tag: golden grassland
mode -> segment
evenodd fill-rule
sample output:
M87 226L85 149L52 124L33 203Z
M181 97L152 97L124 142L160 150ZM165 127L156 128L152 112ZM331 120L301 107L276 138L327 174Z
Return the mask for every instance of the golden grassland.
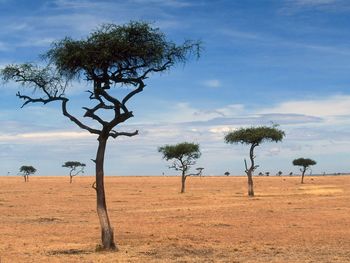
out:
M350 262L350 176L330 176L306 177L304 186L300 184L300 178L296 176L266 177L254 177L256 198L247 198L246 177L190 177L187 181L187 193L180 194L180 177L106 177L107 203L119 252L94 252L100 238L98 218L95 209L95 193L91 186L95 178L86 176L75 177L73 183L69 184L69 177L31 176L29 183L24 183L23 178L1 176L0 181L0 263L15 262L291 262Z

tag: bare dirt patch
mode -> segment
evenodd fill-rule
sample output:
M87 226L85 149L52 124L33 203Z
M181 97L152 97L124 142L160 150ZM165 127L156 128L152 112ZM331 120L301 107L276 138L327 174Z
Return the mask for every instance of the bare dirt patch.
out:
M342 176L306 177L304 186L299 183L300 177L255 177L256 198L248 198L246 192L246 177L217 177L187 178L187 193L179 195L180 185L180 177L106 177L107 199L110 216L114 229L119 252L97 252L96 248L99 241L100 230L95 208L95 192L91 187L94 177L75 177L73 184L69 184L69 177L31 177L29 183L24 183L20 177L0 177L0 253L1 263L14 262L291 262L350 262L350 177Z

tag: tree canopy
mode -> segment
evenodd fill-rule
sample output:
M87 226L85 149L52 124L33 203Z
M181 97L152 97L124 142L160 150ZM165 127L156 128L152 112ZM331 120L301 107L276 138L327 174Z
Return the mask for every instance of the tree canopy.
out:
M317 163L317 162L311 159L307 158L299 158L294 160L293 161L293 165L298 166L303 166L304 168L307 167L314 165L318 164Z
M184 158L192 160L197 159L199 158L201 154L199 148L199 144L184 142L183 143L179 143L175 145L166 145L161 147L157 150L163 154L163 158L167 160L167 161L173 159L183 160Z
M185 62L189 54L193 54L199 57L200 47L200 42L187 41L182 45L178 45L166 39L165 35L157 28L153 28L149 23L141 22L132 22L123 25L107 24L103 25L85 39L79 40L74 40L68 37L55 43L52 49L43 56L47 58L54 63L61 73L69 77L78 76L83 73L87 79L97 81L104 84L104 88L109 88L112 81L116 83L121 83L125 85L133 85L138 82L137 77L145 78L150 73L164 71L179 62Z
M62 166L63 167L70 168L85 167L86 165L86 164L76 161L69 161L65 162Z
M233 131L229 133L225 136L225 142L228 143L232 144L236 143L247 144L254 144L258 145L266 141L277 142L282 141L282 140L285 135L284 131L280 130L275 127L270 127L263 126L259 127L241 128L235 131Z
M37 171L36 168L35 168L32 166L22 165L24 166L21 166L19 171L25 175L28 175L33 174Z

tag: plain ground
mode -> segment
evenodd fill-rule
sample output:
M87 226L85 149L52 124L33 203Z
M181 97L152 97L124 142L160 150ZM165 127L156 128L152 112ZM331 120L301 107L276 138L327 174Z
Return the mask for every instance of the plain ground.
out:
M23 178L1 176L0 181L0 263L15 262L291 262L350 262L350 176L331 176L305 177L305 185L300 185L300 178L296 176L266 177L254 177L256 198L247 198L247 183L245 177L191 177L187 179L186 194L180 194L180 177L106 177L107 203L119 252L94 252L100 238L98 218L95 209L95 191L90 187L95 178L85 176L75 177L70 185L68 177L30 177L29 182L24 184Z

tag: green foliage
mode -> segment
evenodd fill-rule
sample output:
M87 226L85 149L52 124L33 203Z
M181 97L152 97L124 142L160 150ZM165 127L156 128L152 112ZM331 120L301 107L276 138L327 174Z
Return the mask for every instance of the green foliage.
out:
M21 166L19 171L25 175L28 175L33 174L37 171L36 168L32 167L34 166L28 166L24 165L22 166Z
M62 167L71 168L84 167L86 166L86 164L76 161L69 161L65 162L62 166Z
M82 72L90 80L99 80L104 82L108 87L110 83L106 83L106 74L110 74L115 82L121 82L120 79L131 78L136 78L151 71L156 72L163 71L169 68L178 62L185 62L188 54L192 54L199 55L200 47L200 43L196 42L188 41L182 45L178 46L174 43L167 40L164 34L157 28L152 28L149 23L141 22L132 22L123 25L107 24L103 25L85 39L79 40L74 40L70 38L66 38L54 44L52 49L44 56L55 64L62 74L69 76L79 76Z
M278 129L274 126L272 127L263 126L259 127L241 128L235 131L233 131L229 133L225 136L225 142L231 144L235 143L250 144L254 144L258 145L263 142L267 141L276 142L282 141L282 140L285 135L284 131Z
M14 64L6 66L5 68L0 70L0 75L3 80L7 82L13 80L18 83L29 88L31 88L35 91L38 89L47 93L46 95L50 96L54 96L63 94L65 90L66 86L65 82L53 68L49 66L45 67L40 67L36 65L29 63L26 63L18 65Z
M185 142L174 145L166 145L158 148L158 151L162 153L163 154L163 158L167 160L167 161L173 159L177 159L179 160L184 158L185 157L189 157L192 159L197 159L199 158L201 154L199 148L199 144Z
M294 160L293 161L293 165L297 166L301 166L305 168L309 167L310 166L318 164L314 160L307 158L299 158Z
M174 168L176 170L180 170L183 172L183 176L185 176L186 171L190 168L189 167L195 164L197 159L201 156L201 153L199 148L199 144L184 142L183 143L179 143L175 145L166 145L158 148L158 151L163 154L163 158L167 160L167 161L170 160L175 159L172 166L168 167L170 168Z

